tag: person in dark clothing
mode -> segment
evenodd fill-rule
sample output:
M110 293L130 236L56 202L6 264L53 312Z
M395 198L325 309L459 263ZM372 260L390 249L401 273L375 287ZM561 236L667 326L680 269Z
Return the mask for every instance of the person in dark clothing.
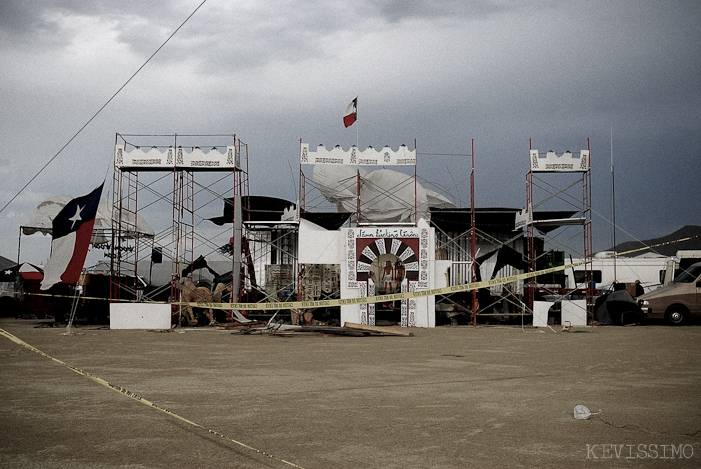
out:
M635 281L635 298L644 294L644 289L642 285L640 280L639 279Z

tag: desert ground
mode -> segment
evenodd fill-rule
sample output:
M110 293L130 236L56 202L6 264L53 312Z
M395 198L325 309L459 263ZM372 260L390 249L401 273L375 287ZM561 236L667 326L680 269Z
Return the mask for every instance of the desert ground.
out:
M245 334L208 327L165 331L115 330L86 324L71 328L46 327L46 321L0 317L0 328L48 355L137 395L170 413L145 405L0 335L0 467L7 468L378 468L454 468L701 467L701 326L680 327L657 325L618 327L545 328L448 326L431 329L412 329L413 337L352 337L318 333L287 335ZM575 420L572 411L579 403L598 413L587 420Z

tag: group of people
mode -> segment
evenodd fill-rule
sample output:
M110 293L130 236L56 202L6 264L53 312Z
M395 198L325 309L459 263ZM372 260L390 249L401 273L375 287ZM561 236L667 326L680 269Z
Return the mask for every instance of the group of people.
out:
M401 284L405 277L406 269L401 260L397 259L393 265L390 260L386 260L384 267L374 266L369 272L370 277L380 291L384 291L387 294L399 292ZM379 276L377 272L379 269Z
M401 260L397 259L393 266L391 261L387 260L383 269L382 282L383 288L387 294L394 293L398 290L405 275L405 268Z
M644 288L639 278L634 284L635 289L633 297L636 298L644 294ZM623 290L627 290L627 287L625 283L620 283L616 280L613 281L612 288L613 291Z

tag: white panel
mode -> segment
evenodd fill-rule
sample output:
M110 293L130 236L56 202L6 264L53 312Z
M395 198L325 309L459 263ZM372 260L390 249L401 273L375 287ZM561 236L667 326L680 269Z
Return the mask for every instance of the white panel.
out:
M339 231L333 231L325 230L319 226L305 220L300 220L299 229L299 243L298 262L309 264L339 264L344 257L345 251L342 242L342 233Z
M534 301L533 308L533 327L548 327L548 314L549 308L553 306L554 302L538 301Z
M450 286L450 282L448 276L448 271L453 266L453 262L449 260L436 260L434 264L434 286L431 288L441 288L445 287Z
M167 304L133 303L112 303L110 306L110 329L171 329L171 306Z
M586 317L586 300L562 300L561 305L561 325L580 326L587 326Z

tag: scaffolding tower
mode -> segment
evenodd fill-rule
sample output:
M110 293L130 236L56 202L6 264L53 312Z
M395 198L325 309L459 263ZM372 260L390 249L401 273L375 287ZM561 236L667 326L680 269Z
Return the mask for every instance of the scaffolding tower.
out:
M112 187L113 219L110 261L112 275L110 289L111 301L130 299L142 300L167 299L174 303L179 301L182 282L196 267L196 258L230 257L232 298L239 296L242 284L242 273L245 269L242 259L247 237L244 231L242 201L248 197L248 146L234 135L129 135L117 133L115 139L113 183ZM149 259L151 266L162 261L171 263L171 278L169 283L148 288L142 264ZM221 202L233 204L232 219L223 227L217 227L207 221L220 212ZM146 217L156 227L152 236L145 236L139 226L140 220ZM173 318L180 316L180 307L173 305ZM230 244L232 249L222 251L222 247Z
M592 254L591 176L590 143L587 138L587 148L577 153L566 151L559 154L553 151L540 152L530 144L530 169L526 177L526 209L517 215L516 228L526 228L529 271L534 272L541 269L566 264L565 254L585 262L585 282L575 288L566 289L564 283L564 272L529 278L526 294L526 304L533 310L533 303L538 295L555 295L561 298L582 297L586 300L588 318L592 311L591 264Z

